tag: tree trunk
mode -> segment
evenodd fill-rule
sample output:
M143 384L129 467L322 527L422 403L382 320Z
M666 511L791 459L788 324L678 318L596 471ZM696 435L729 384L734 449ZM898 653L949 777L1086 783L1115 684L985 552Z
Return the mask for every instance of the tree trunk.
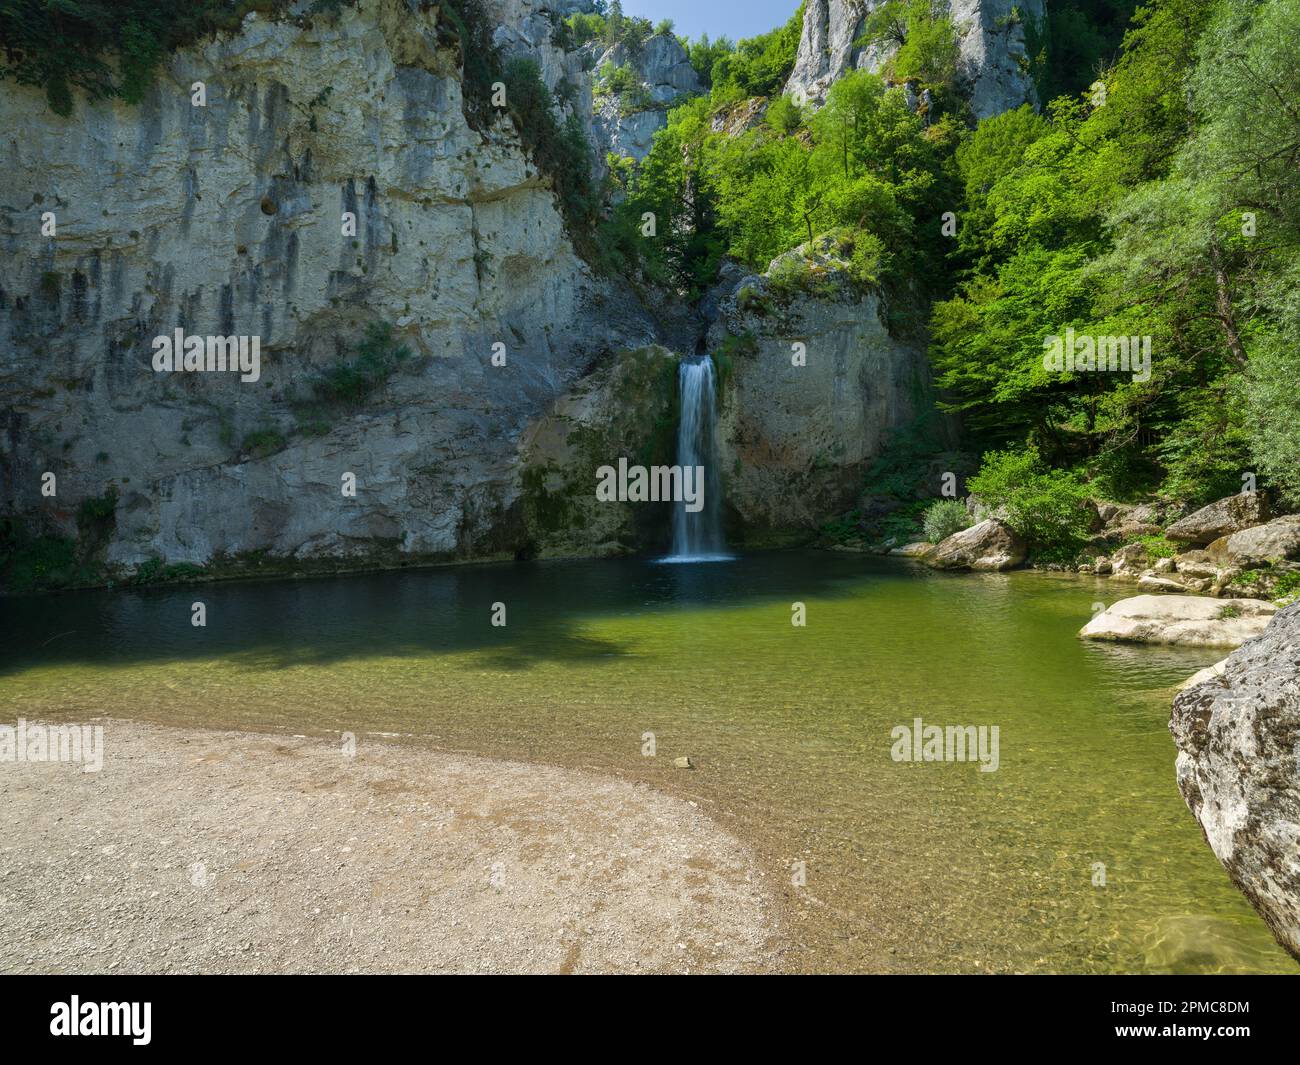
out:
M1216 292L1216 308L1217 316L1234 359L1240 367L1245 368L1248 359L1236 320L1227 272L1223 260L1222 252L1216 238L1210 245L1210 255L1214 276Z

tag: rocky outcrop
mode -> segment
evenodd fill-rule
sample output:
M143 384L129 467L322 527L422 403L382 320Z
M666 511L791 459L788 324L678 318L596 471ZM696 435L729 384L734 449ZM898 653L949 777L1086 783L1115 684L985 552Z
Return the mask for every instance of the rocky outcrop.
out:
M1178 750L1177 785L1215 855L1287 951L1300 960L1300 639L1300 603L1279 612L1261 636L1243 645L1226 660L1221 673L1182 691L1174 700L1170 727Z
M928 566L939 569L967 569L977 571L999 571L1013 568L1023 563L1027 556L1027 545L1011 528L995 518L989 518L972 527L958 532L946 538L920 557Z
M1240 599L1225 603L1209 598L1171 594L1167 595L1142 595L1122 600L1095 616L1079 633L1079 637L1096 640L1171 644L1212 647L1235 647L1263 632L1277 607L1270 603L1258 600Z
M1206 553L1212 561L1221 567L1231 566L1242 569L1265 565L1277 561L1300 559L1300 515L1288 515L1262 525L1240 531L1217 539L1206 548Z
M140 105L79 102L69 120L51 114L40 91L6 82L0 90L8 130L0 177L6 194L0 217L0 385L8 398L0 446L6 509L47 536L78 536L77 512L88 499L106 508L106 560L125 572L149 559L200 564L252 554L299 559L409 559L474 557L526 549L530 534L521 524L520 434L611 353L654 341L655 324L628 292L595 277L574 251L547 179L526 155L508 118L475 130L466 120L456 53L445 45L436 7L417 10L399 0L362 0L330 16L275 22L250 13L240 31L176 53ZM229 373L164 373L151 366L151 340L180 328L187 334L259 336L261 375L248 383ZM385 321L411 356L367 395L321 395L320 381L354 372L368 323ZM41 495L46 470L57 477L57 496ZM191 86L206 83L206 105L193 106ZM341 491L346 475L355 475L355 497ZM48 211L57 229L42 234Z
M638 48L621 43L598 53L592 51L596 81L594 136L598 156L603 160L607 152L641 161L649 154L654 134L667 125L667 110L675 101L702 91L702 85L680 41L670 33L653 35ZM617 69L628 71L634 79L633 88L609 92L603 73Z
M930 387L924 348L895 339L882 321L879 295L855 287L832 250L801 247L774 262L766 274L730 278L723 292L709 296L718 316L708 334L708 347L720 366L720 447L726 504L732 530L761 543L767 534L809 534L830 517L848 510L858 498L866 471L894 429L913 420ZM787 266L801 263L804 274L792 284ZM774 283L773 273L783 274L783 284Z
M532 551L539 557L618 554L630 551L666 548L671 504L598 500L595 493L599 467L616 464L619 457L648 466L674 464L678 358L671 352L655 345L639 350L619 353L558 400L522 434L519 445L523 490L523 519L530 534Z
M1262 494L1255 492L1243 492L1219 500L1176 521L1165 530L1166 539L1188 544L1203 545L1230 534L1267 522L1269 515L1267 500Z
M983 118L1038 101L1025 54L1024 21L1045 19L1043 0L949 0L948 9L958 36L959 76L977 118ZM855 69L881 70L892 51L887 47L860 44L867 14L881 6L884 0L807 0L801 39L794 68L784 90L798 100L816 105L822 103L831 84L845 73Z

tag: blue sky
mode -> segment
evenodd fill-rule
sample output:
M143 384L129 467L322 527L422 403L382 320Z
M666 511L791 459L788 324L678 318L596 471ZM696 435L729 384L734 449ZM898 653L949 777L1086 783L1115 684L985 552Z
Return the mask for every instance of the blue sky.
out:
M623 0L624 11L657 22L665 18L673 19L677 33L694 39L707 32L711 39L726 35L734 40L758 35L785 23L797 8L799 0Z

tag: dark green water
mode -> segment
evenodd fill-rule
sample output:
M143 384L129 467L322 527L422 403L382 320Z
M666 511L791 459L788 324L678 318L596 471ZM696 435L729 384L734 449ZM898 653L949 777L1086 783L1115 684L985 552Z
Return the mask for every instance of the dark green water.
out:
M6 719L123 717L197 725L359 735L361 747L385 734L486 754L597 768L683 794L754 845L784 910L775 963L782 968L889 971L1297 971L1217 864L1177 793L1167 721L1173 686L1217 657L1216 652L1088 644L1075 637L1096 603L1123 593L1106 583L1025 573L957 577L857 555L790 551L695 567L623 560L468 567L325 580L105 592L0 601L0 690ZM1000 767L985 774L973 763L900 763L890 759L891 729L919 717L930 724L999 726ZM195 600L207 604L207 628L189 624ZM807 626L791 626L791 603L806 604ZM506 604L506 626L489 623L496 602ZM807 885L792 884L791 863L802 861ZM641 754L645 732L655 733L656 757ZM106 730L106 772L112 772L112 726ZM683 753L697 764L694 771L672 767Z

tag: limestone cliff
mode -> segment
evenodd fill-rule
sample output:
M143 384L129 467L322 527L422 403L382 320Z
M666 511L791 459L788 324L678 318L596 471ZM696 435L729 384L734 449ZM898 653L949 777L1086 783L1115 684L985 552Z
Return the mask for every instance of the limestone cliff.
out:
M1043 21L1045 0L948 0L948 11L957 33L959 54L958 75L977 120L1013 109L1027 102L1037 104L1036 93L1026 60L1024 28L1026 20ZM886 0L807 0L802 35L795 65L784 90L802 101L820 104L832 82L852 69L879 70L891 52L887 47L860 44L867 15L883 5Z
M654 134L667 125L667 109L681 99L700 92L702 87L681 43L672 34L655 34L637 49L621 43L605 50L588 48L597 74L594 131L594 140L604 158L604 151L641 161L649 154ZM603 82L602 72L612 72L620 68L630 73L631 88L616 92Z
M253 572L296 572L488 557L604 553L658 548L667 535L667 515L649 507L593 506L595 467L618 459L672 461L676 355L695 351L709 325L723 378L724 482L736 538L805 532L844 510L889 431L914 414L926 376L921 348L894 340L881 323L879 296L833 285L791 294L733 271L701 307L596 272L576 249L554 181L505 110L486 108L470 90L465 40L444 5L410 0L358 0L322 16L297 3L172 54L141 104L78 101L70 117L54 115L39 89L0 82L5 154L0 163L0 477L0 549L28 551L26 585ZM528 58L555 97L555 120L574 119L589 135L597 175L606 149L642 155L668 104L699 86L677 40L653 35L635 54L568 44L559 17L589 0L481 0L481 28L502 62ZM255 381L227 371L179 372L154 368L154 341L180 332L182 338L256 337L261 359ZM633 70L640 109L604 93L593 108L593 83L605 62ZM791 342L807 344L807 366L792 373Z
M722 470L733 538L760 543L808 535L827 519L848 510L859 496L866 473L894 430L908 424L929 401L930 377L923 344L903 341L886 329L880 293L853 284L831 238L824 238L779 257L764 274L729 278L716 295L717 317L708 338L721 366L723 406L720 426Z
M107 529L104 559L121 573L151 559L202 564L251 556L395 562L526 550L532 534L522 525L519 435L604 356L654 340L655 325L628 291L595 276L574 251L551 189L505 117L478 131L466 121L458 60L433 5L363 0L327 18L274 20L249 14L241 30L175 54L141 106L81 101L70 119L52 114L39 90L0 84L5 146L0 182L0 384L5 396L1 456L5 512L45 535L75 537L88 500ZM259 335L262 373L255 383L229 373L158 373L151 367L151 340L179 328L189 335ZM385 382L362 398L332 395L319 384L351 369L368 323L387 322L410 355ZM534 4L514 0L508 23L537 33L541 67L563 68ZM45 472L54 473L57 495L42 495ZM191 101L194 82L205 84L205 105ZM348 473L356 475L356 497L341 492Z

